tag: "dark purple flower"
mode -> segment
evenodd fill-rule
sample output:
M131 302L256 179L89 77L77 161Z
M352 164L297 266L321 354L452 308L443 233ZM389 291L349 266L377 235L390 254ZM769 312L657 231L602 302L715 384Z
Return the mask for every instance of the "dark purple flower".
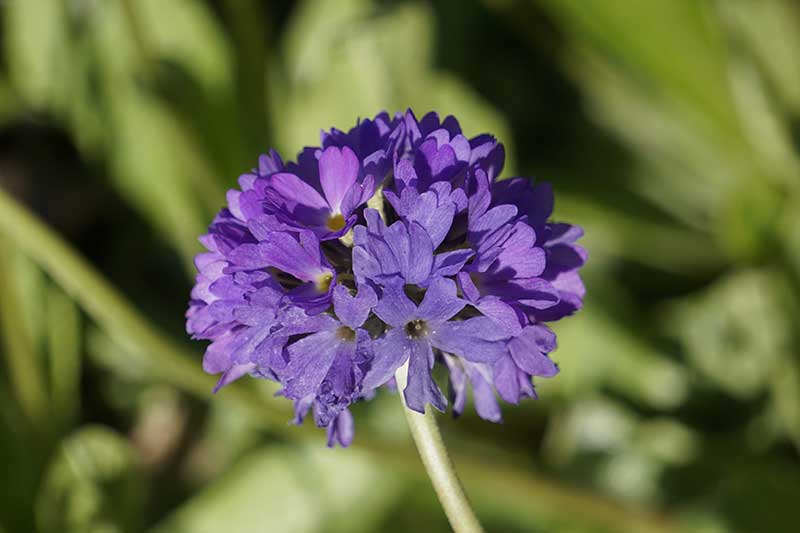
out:
M454 190L448 182L438 182L431 185L428 191L421 193L416 189L411 187L404 188L399 196L393 192L388 190L384 192L384 197L391 204L395 211L404 221L416 223L423 227L430 237L434 248L438 247L443 241L451 228L456 212L467 205L466 195L462 189L458 188Z
M408 110L403 121L398 127L394 170L395 188L398 193L409 186L420 192L426 192L435 182L447 181L455 188L464 188L468 171L474 168L482 168L493 177L498 175L504 163L504 149L492 135L483 134L470 139L463 135L458 121L450 115L440 122L439 116L431 111L418 122L412 111ZM460 203L459 211L466 206Z
M581 308L585 290L579 271L587 259L587 252L575 242L584 235L582 228L573 225L548 222L553 212L554 201L552 187L547 183L533 184L530 180L523 178L515 178L492 183L491 188L492 205L505 204L514 205L518 211L535 230L537 235L537 246L541 246L546 254L546 266L540 277L549 282L558 292L559 302L551 307L531 311L535 320L542 322L554 321L569 315Z
M360 121L346 133L335 128L321 134L322 147L326 149L331 146L351 148L362 162L366 173L374 176L379 184L391 169L392 161L391 155L394 142L392 135L403 116L399 114L392 118L386 112L382 112L372 119L365 119Z

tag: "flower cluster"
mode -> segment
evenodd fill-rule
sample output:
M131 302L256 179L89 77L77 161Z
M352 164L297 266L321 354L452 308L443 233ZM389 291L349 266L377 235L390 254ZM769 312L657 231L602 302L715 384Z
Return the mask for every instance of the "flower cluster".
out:
M504 162L504 148L491 134L467 138L454 118L429 113L419 121L410 110L391 117L386 112L360 122L347 132L335 129L321 134L321 146L303 149L295 162L284 162L275 151L260 157L258 168L239 178L240 190L229 190L226 203L200 241L208 251L195 257L198 274L187 314L187 330L194 338L210 340L202 365L207 373L221 374L216 390L247 374L281 383L281 394L295 403L295 422L300 424L310 411L316 424L327 429L329 446L350 444L354 432L350 404L371 397L379 386L394 385L394 372L408 364L408 384L402 392L409 408L423 413L427 403L444 412L449 401L431 374L437 362L447 369L454 415L463 412L469 384L479 416L495 422L502 419L496 396L516 405L524 397L535 397L532 376L553 377L559 370L548 355L556 346L555 334L545 325L580 309L585 290L578 273L587 253L574 242L583 234L578 226L549 222L554 200L549 185L520 178L498 181Z

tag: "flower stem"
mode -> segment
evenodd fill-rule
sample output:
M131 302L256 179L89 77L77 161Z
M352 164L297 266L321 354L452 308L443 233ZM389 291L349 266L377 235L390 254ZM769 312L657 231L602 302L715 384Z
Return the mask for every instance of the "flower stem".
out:
M427 409L425 414L421 414L408 408L402 392L407 383L408 361L395 372L401 402L403 402L405 415L419 454L441 504L455 533L471 533L484 532L470 505L442 439L432 408Z

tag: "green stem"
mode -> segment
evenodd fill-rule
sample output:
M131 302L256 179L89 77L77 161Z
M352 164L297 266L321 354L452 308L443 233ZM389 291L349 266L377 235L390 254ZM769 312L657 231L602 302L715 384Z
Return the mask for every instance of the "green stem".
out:
M407 384L408 362L395 373L400 398L403 403L406 418L418 451L435 491L453 529L457 533L474 533L484 531L470 505L442 439L432 408L427 409L425 415L407 408L402 391Z

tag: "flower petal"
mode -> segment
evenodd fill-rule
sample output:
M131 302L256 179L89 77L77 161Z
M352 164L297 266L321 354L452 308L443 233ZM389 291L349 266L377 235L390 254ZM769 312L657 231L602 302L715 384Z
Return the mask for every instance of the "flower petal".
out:
M493 363L505 354L507 341L502 338L508 334L485 317L477 317L468 320L437 323L430 337L432 344L443 351L463 357L471 362Z
M552 377L559 373L557 365L545 354L555 349L555 334L544 325L533 325L525 328L520 335L512 340L509 344L509 350L516 365L527 373L533 376Z
M320 184L331 209L334 213L341 213L341 204L348 191L357 182L359 169L359 160L355 153L348 147L339 148L332 146L325 149L320 156L319 163Z
M439 387L433 379L431 373L434 361L433 353L430 344L425 341L409 341L410 351L410 356L407 385L403 392L408 408L424 414L426 404L430 403L433 407L442 412L446 410L447 400Z
M402 329L392 329L382 337L373 342L374 357L370 368L365 375L362 386L365 392L379 387L392 379L396 370L408 360L412 349L411 344Z
M374 309L375 314L387 324L396 328L400 328L415 317L416 307L404 292L402 284L396 282L385 286L378 302Z
M416 317L426 320L433 321L444 321L453 317L465 307L466 302L456 296L457 290L455 282L446 278L436 278L430 284L417 311Z
M337 442L343 447L348 447L352 442L354 435L354 421L352 415L347 408L338 414L335 419L331 422L327 428L327 446L333 448Z
M338 285L334 288L333 297L334 312L341 322L350 328L355 329L361 326L366 320L371 310L377 303L377 297L373 289L368 285L362 283L356 296L351 296L349 289L342 285Z
M329 206L325 199L321 196L317 190L297 176L289 173L279 173L272 176L269 181L269 188L277 194L272 196L271 199L278 200L279 205L284 205L290 208L290 211L294 211L294 206L303 206L312 210L319 211L329 211Z
M285 381L284 396L293 399L300 399L311 394L315 394L330 369L336 355L339 342L338 342L334 331L323 331L303 338L295 342L288 347L289 363L284 377Z

